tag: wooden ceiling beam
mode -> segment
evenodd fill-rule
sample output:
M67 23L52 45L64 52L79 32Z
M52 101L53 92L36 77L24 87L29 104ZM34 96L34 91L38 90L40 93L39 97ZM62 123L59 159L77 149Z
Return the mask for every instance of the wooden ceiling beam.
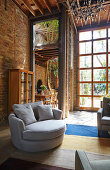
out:
M58 50L58 48L52 49L54 48L50 49L45 49L41 50L43 49L39 50L34 50L38 52L43 52L54 51Z
M37 9L38 7L38 9L42 15L44 15L44 11L42 7L38 1L34 0L32 0L36 7Z
M51 52L42 53L36 52L34 53L37 53L41 55L51 55L58 54L58 51L54 51L53 53Z
M37 56L41 59L43 58L47 58L47 59L52 57L56 57L55 58L59 56L57 55L53 55L41 57L40 58L38 54L35 55Z
M109 22L110 18L110 6L108 6L108 12L107 23Z
M40 62L44 62L48 61L48 59L42 60L41 60L38 58L35 59L35 60Z
M56 0L56 4L59 12L60 12L60 6L58 2L58 0Z
M55 55L41 57L40 58L39 54L35 54L37 58L38 57L40 59L47 59L53 57Z
M47 50L36 50L37 52L42 53L49 53L58 52L58 49L51 49L53 50L49 49Z
M31 6L27 0L22 0L24 4L28 9L31 13L32 15L36 16L36 14L34 10L33 10Z
M52 10L50 5L48 1L49 0L43 0L49 12L52 14Z
M19 3L14 0L12 0L22 11L27 17L28 15L28 13L23 9Z

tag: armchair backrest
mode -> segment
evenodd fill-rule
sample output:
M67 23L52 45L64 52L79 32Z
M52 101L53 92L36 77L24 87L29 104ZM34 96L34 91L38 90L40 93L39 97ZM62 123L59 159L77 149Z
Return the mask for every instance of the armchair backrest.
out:
M106 97L104 97L103 100L103 116L110 116L110 98Z

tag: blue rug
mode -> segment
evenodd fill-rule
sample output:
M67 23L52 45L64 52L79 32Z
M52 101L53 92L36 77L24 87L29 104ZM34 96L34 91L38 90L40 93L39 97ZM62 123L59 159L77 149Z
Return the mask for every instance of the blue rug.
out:
M78 125L70 124L66 124L66 130L65 134L68 135L72 135L83 136L94 137L98 137L98 130L97 126L92 126ZM102 134L102 138L103 137L109 138L110 136L107 132L104 131Z

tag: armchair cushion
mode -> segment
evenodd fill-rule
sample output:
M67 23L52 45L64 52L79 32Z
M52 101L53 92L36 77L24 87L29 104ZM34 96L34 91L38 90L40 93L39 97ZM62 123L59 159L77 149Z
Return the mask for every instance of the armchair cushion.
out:
M106 97L104 97L103 100L103 116L109 116L110 118L110 98Z
M91 164L92 169L95 170L110 170L110 160L95 160L97 161L92 161L90 162Z
M47 140L55 138L61 135L65 132L65 125L63 120L48 120L44 121L38 121L35 123L31 124L27 126L26 125L26 129L23 133L23 139L28 140Z
M32 111L31 105L27 104L28 105L17 105L17 108L16 105L15 107L16 103L13 108L14 108L14 112L19 119L24 120L22 121L26 124L24 125L28 125L32 123L36 122L36 121L33 110Z
M104 125L110 125L110 117L105 116L103 117L102 118L101 123Z
M38 106L39 122L40 121L52 119L55 117L53 117L52 106L50 105L41 105L43 106Z

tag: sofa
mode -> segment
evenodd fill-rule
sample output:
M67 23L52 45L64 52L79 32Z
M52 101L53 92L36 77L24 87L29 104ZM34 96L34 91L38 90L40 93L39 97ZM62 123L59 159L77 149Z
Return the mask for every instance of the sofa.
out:
M97 119L98 131L98 135L99 137L102 136L102 131L110 131L110 98L106 97L104 97L103 100L103 108L100 108L97 113Z
M17 148L24 151L31 152L36 152L48 150L56 147L62 143L64 137L65 129L66 128L64 120L60 119L62 118L62 111L58 109L52 109L52 106L50 105L43 105L43 102L41 101L39 102L37 102L25 104L14 104L13 107L13 114L12 112L9 116L9 124L11 133L11 137L13 145Z
M85 152L80 150L77 150L75 153L75 170L110 170L110 160L99 160L89 161L87 157Z

